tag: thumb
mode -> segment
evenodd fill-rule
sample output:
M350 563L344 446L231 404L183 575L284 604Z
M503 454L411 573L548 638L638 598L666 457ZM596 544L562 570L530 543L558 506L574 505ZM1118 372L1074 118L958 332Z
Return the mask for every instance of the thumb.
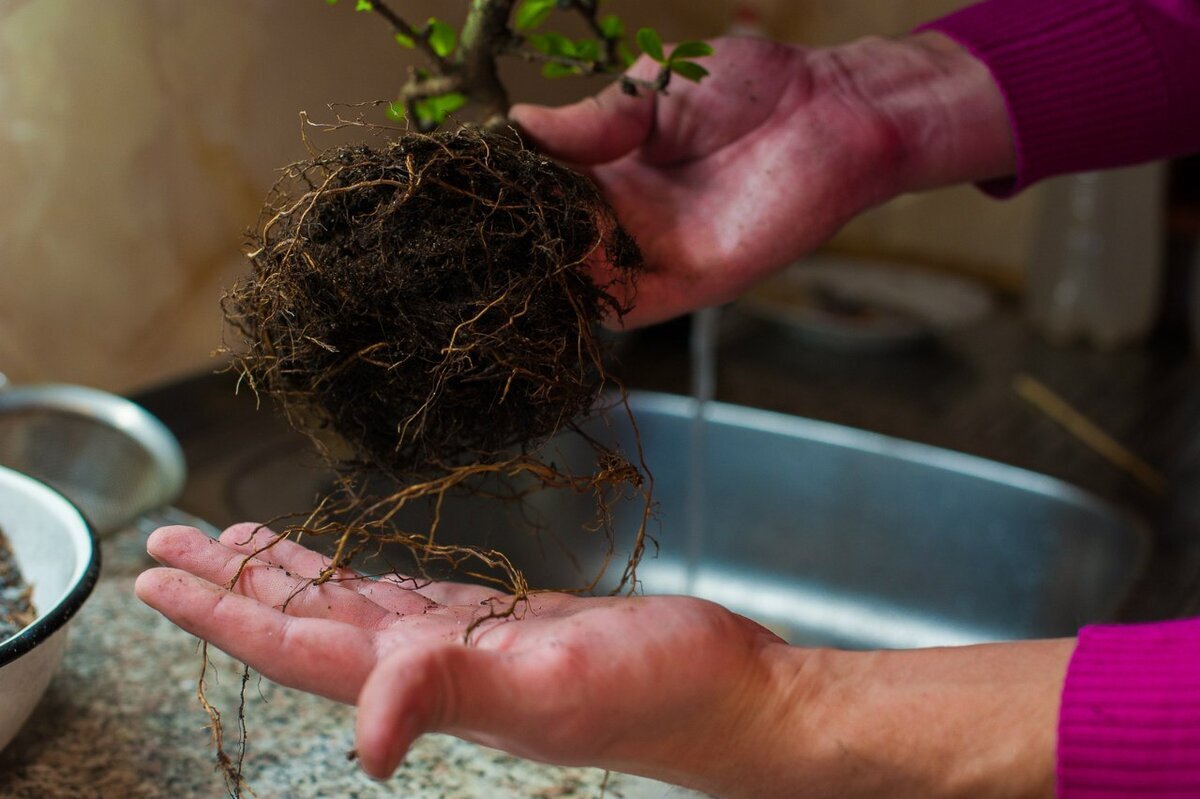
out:
M508 115L538 148L550 156L571 163L582 165L600 164L615 160L631 152L645 141L650 134L654 117L656 97L653 92L640 91L638 96L630 96L622 91L619 84L612 84L595 96L567 106L555 108L525 104L513 105Z
M497 683L499 670L491 652L459 644L445 644L432 647L419 647L397 652L377 666L367 678L357 701L356 743L361 766L367 775L383 780L393 773L417 738L426 732L443 731L462 726L474 726L466 716L490 715L498 699L508 694Z

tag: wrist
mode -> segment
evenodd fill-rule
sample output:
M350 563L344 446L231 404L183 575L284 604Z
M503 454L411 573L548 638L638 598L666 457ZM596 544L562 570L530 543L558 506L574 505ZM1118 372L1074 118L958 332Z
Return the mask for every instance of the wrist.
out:
M774 770L771 796L891 797L895 799L1049 799L1053 797L1056 735L1060 695L1074 640L1055 640L907 651L856 652L792 649L777 654L774 691L781 716L772 722L775 733L761 755L761 768Z
M897 40L869 37L830 49L813 51L815 77L825 77L884 132L878 140L887 143L872 155L893 195L967 182L976 182L1011 175L1015 169L1015 154L1011 125L1003 96L986 65L953 40L938 32L925 31Z

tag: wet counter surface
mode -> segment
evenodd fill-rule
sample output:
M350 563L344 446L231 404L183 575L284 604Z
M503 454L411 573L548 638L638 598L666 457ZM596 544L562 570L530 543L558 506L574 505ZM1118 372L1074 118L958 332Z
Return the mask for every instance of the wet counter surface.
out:
M1200 607L1200 501L1193 487L1200 483L1200 367L1188 353L1155 348L1107 355L1047 347L1027 331L1016 314L1009 312L928 348L882 354L835 351L808 346L760 323L727 313L722 326L717 388L718 400L822 419L979 455L1063 478L1144 517L1154 532L1154 558L1120 617L1130 619L1171 617ZM65 663L28 727L0 757L0 797L204 797L224 795L194 691L201 660L194 640L134 600L132 579L148 565L141 536L129 531L106 543L104 576L74 625ZM421 739L400 774L384 785L365 778L346 756L352 745L353 710L256 679L249 686L251 743L245 771L259 797L379 797L440 798L600 797L605 776L599 770L560 769L534 764L439 735ZM203 375L134 397L165 421L183 442L192 478L179 505L220 525L242 520L253 499L279 485L269 463L296 458L297 439L254 408L253 397L234 397L230 375ZM1023 372L1041 380L1167 475L1171 490L1158 498L1079 443L1013 392L1012 379ZM682 393L688 390L686 325L674 324L618 338L621 373L634 388ZM633 798L694 796L667 786L617 775L609 781L606 796ZM241 672L219 653L220 684L212 690L232 718Z

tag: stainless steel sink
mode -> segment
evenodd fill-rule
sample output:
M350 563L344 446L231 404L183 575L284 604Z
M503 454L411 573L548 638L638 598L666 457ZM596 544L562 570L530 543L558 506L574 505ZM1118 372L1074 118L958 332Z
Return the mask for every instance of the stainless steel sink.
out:
M658 513L650 528L658 543L638 569L644 593L692 592L764 623L792 642L847 647L914 647L1073 634L1081 624L1110 616L1129 593L1148 553L1148 539L1139 523L1099 500L1058 480L974 457L826 423L718 403L707 405L698 438L692 399L670 395L633 394L630 401L640 428L646 461L653 472ZM560 492L538 492L519 508L476 499L451 500L443 510L441 537L496 546L509 553L535 586L577 586L599 566L607 548L603 536L587 528L592 516L591 499ZM199 514L258 520L308 507L329 478L308 464L295 438L280 439L234 470L238 478L225 493L231 507L220 510L188 507ZM608 584L619 575L642 506L632 498L616 507L617 551ZM633 450L628 425L619 411L589 426L590 433ZM577 438L566 437L552 448L558 464L580 464L586 453ZM701 492L690 492L692 442L701 440ZM690 518L703 519L703 539L689 568ZM421 525L420 511L405 521Z

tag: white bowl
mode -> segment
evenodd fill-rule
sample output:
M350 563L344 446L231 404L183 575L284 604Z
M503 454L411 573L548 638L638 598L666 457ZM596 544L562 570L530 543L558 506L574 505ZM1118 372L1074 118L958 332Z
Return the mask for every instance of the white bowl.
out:
M26 721L46 689L65 652L67 624L91 592L99 573L100 555L95 536L79 511L61 495L41 482L0 465L0 527L9 541L19 568L26 582L33 586L33 601L38 618L17 634L0 643L0 749L7 745Z

